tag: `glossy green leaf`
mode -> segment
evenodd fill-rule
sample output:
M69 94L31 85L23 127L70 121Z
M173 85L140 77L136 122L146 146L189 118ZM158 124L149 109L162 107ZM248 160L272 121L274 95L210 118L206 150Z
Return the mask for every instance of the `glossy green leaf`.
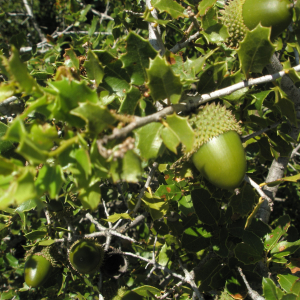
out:
M125 97L121 104L120 109L119 107L119 112L123 114L129 114L134 115L136 108L142 96L141 97L141 93L137 87L131 86L129 91L127 92Z
M263 294L266 299L275 300L280 300L282 297L284 293L280 290L270 278L263 278Z
M117 181L123 180L129 182L138 182L141 176L142 172L141 161L139 157L135 154L133 150L130 150L125 153L123 159L119 159L111 162L111 167L110 171L114 182L119 182Z
M138 85L142 85L148 79L147 75L146 70L149 66L150 59L154 59L157 53L151 45L148 40L143 39L142 37L133 32L130 32L126 39L127 45L126 49L127 53L121 56L121 60L130 77L132 84Z
M12 96L16 93L16 87L14 83L7 83L1 82L0 85L0 102L1 102Z
M0 156L0 174L2 175L6 175L6 176L12 173L13 171L13 170L17 169L17 166L11 161Z
M225 76L227 69L227 63L225 62L219 62L207 68L204 72L199 75L199 81L197 87L197 89L198 93L202 94L209 93L217 89L221 84Z
M99 184L93 184L95 185L86 188L82 188L79 192L79 197L78 197L84 209L95 210L98 206L101 201L101 193Z
M257 196L254 191L252 187L250 185L246 185L239 191L241 192L237 195L233 195L230 201L230 205L233 209L234 212L239 214L242 216L247 216L252 210L257 200Z
M200 221L208 225L217 225L220 218L220 211L217 203L215 199L211 196L207 190L203 189L196 189L191 192L191 196L193 203L195 211Z
M7 125L6 125L1 122L0 123L0 154L2 154L15 148L14 147L13 142L9 141L2 140L2 138L5 134L7 130Z
M92 134L96 136L97 135L110 125L111 125L115 122L114 118L106 107L102 106L98 103L84 102L86 103L79 103L79 106L71 111L71 114L79 117L85 121L86 122L88 131Z
M162 124L158 123L150 123L136 130L135 133L137 141L137 148L140 150L141 156L145 158L145 159L156 158L158 155L162 145L162 140L160 137L160 132L163 126Z
M40 89L35 80L28 73L26 65L21 61L18 50L13 46L12 45L11 52L12 50L12 54L11 56L7 62L7 67L8 71L13 77L15 81L20 88L20 91L24 91L27 94L33 93L37 93L41 95Z
M107 219L102 219L108 222L110 222L114 223L120 219L124 219L135 220L127 213L114 213L114 214L109 216Z
M286 233L290 225L290 217L287 215L283 215L277 220L276 221L276 226L277 226L271 233L267 234L264 244L266 250L270 251L274 248L281 237L283 235Z
M65 49L65 56L66 54L65 64L69 67L74 67L77 71L79 68L79 60L76 54L73 49Z
M173 152L177 154L177 148L180 143L180 139L176 133L169 127L164 127L161 131L161 137L166 147Z
M24 124L19 116L13 122L7 129L6 133L3 139L15 142L20 142L21 138L26 135L26 130Z
M200 16L204 16L208 10L209 8L213 7L213 6L216 2L218 0L204 0L200 2L198 6L198 9Z
M147 83L150 89L150 93L152 98L156 101L165 99L169 99L172 104L178 103L181 97L182 89L182 84L180 81L180 77L175 75L171 67L164 58L157 56L155 59L150 61L150 66L147 70L146 69L149 81Z
M63 120L67 122L71 125L78 126L83 126L84 124L82 119L70 113L70 111L78 107L80 102L86 102L97 103L98 99L96 91L89 88L85 82L70 81L64 77L62 80L54 82L49 82L49 84L54 90L57 96L56 97L55 106L53 106L53 116L59 120Z
M5 256L10 266L10 267L14 268L17 268L19 263L18 264L18 260L10 253L6 253L6 255Z
M267 27L263 27L259 24L254 30L248 31L244 40L240 43L240 47L237 51L241 64L241 68L247 78L249 78L249 73L251 72L262 73L263 69L270 61L271 57L275 51L275 47L270 41L270 36L271 28Z
M96 50L93 52L97 55L100 62L105 68L104 70L105 74L101 84L99 84L111 94L116 93L119 97L123 97L130 88L130 77L127 72L123 67L121 60L116 58L106 51L100 50Z
M104 69L99 60L97 56L93 51L89 50L87 54L87 59L84 63L84 67L85 67L87 73L87 77L91 80L95 80L96 84L98 85L101 83L104 76Z
M282 257L290 255L297 251L300 247L300 240L296 240L298 241L292 242L283 241L278 243L277 243L275 247L271 250L271 254L277 257Z
M192 201L191 196L192 195L185 195L187 196L183 196L178 202L178 206L179 210L184 214L182 215L189 216L191 214L195 213L195 212Z
M263 259L263 257L262 253L260 253L250 245L248 244L242 243L238 243L234 250L234 251L236 258L240 261L247 265L248 264L253 264Z
M297 299L299 299L300 293L300 281L298 278L293 284L291 288L291 292L296 295L297 295Z
M89 176L91 173L91 169L92 167L90 158L88 153L85 149L81 148L75 150L71 153L70 157L74 159L74 161L70 169L75 177L78 179L80 185L81 181L86 182L84 181L88 180Z
M208 228L202 227L198 227L194 226L185 230L182 237L182 244L187 251L193 252L197 252L210 246L210 241L212 236L212 232L208 231Z
M33 241L39 238L43 238L47 235L47 231L41 230L35 230L31 231L31 232L24 235L28 240L32 240Z
M158 263L163 266L167 266L170 261L172 256L173 256L173 251L171 247L166 244L164 244L159 253L158 258Z
M146 192L143 197L142 199L146 206L146 207L150 212L151 216L154 221L159 219L165 215L167 214L169 207L168 203L166 202L162 199L160 197L154 196Z
M181 117L175 114L171 115L166 117L166 122L179 138L183 145L184 145L187 152L191 151L193 147L195 139L195 134L188 121L188 118Z
M262 254L264 250L264 246L263 242L257 235L250 231L246 230L244 230L242 239L244 243L252 246L257 252Z
M181 198L181 190L176 184L173 184L169 185L162 185L156 190L155 195L168 200L172 199L177 200Z
M58 198L59 194L61 188L65 178L64 177L62 169L60 165L54 166L44 165L39 171L38 177L35 181L35 185L39 194L43 194L46 192L48 192L51 199Z
M298 278L298 277L291 274L281 275L283 274L278 274L278 281L280 285L283 290L288 293L291 292L292 287L295 282Z
M151 3L153 6L161 12L165 12L164 11L170 14L173 19L176 19L180 17L186 17L188 16L184 14L184 9L180 4L173 0L152 0Z
M222 229L221 227L218 233L218 236L213 236L215 237L211 238L211 244L214 251L214 252L220 256L225 258L228 257L228 249L226 245L228 236L228 231L227 229L223 227Z

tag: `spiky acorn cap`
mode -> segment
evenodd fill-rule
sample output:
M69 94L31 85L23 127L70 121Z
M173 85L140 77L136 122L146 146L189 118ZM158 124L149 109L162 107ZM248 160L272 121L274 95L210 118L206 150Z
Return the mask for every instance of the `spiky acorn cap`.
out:
M60 255L57 250L55 246L56 245L52 245L45 247L37 245L38 246L33 246L30 250L26 252L25 257L25 262L30 256L35 255L42 256L51 263L52 267L56 268L61 266L59 262L61 259Z
M243 40L246 34L249 30L244 23L242 12L243 5L245 1L246 0L229 0L228 3L223 10L221 19L224 25L227 27L228 31L230 37L227 39L227 43L230 48L237 48L239 44L239 42Z
M206 105L199 108L197 114L192 115L192 116L189 120L190 125L194 130L196 137L193 149L190 153L190 156L197 151L202 145L206 143L211 139L224 133L228 131L235 131L241 135L241 127L232 114L231 111L227 110L225 106L221 106L220 104L211 103Z
M102 246L92 239L85 238L74 242L68 251L68 256L69 262L73 269L80 274L91 274L97 271L103 263L104 253Z

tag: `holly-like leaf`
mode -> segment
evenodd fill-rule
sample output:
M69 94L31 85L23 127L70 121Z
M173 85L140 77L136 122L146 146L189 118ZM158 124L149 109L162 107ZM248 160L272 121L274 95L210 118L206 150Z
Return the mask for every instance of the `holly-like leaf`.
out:
M278 281L282 289L286 291L288 293L290 293L293 285L298 278L299 277L290 274L286 274L286 275L279 274L278 276L279 280Z
M119 109L119 112L125 114L129 114L133 115L135 112L135 110L141 98L141 94L138 88L131 86L129 91L127 92L124 100L123 100Z
M172 68L168 64L164 58L157 56L155 59L150 61L150 66L147 70L148 79L149 79L148 85L150 89L150 93L152 97L155 101L162 100L167 98L174 104L178 103L181 97L182 89L182 84L179 76L174 75Z
M238 243L234 250L236 258L245 264L253 264L261 260L262 260L263 256L262 253L260 253L250 245L245 243L240 243L239 245Z
M257 197L251 186L247 185L241 189L239 194L237 195L233 195L230 202L230 206L233 208L233 212L240 214L242 216L247 216L252 210L254 205L257 200Z
M159 219L165 215L166 215L169 209L169 207L168 203L163 200L159 197L152 195L146 192L143 197L142 199L146 206L146 207L150 212L150 214L153 220L154 221Z
M204 16L209 9L209 8L213 7L213 6L217 0L204 0L199 3L198 8L199 14L201 17Z
M290 225L290 217L287 215L282 215L277 221L276 219L276 224L277 226L271 233L267 234L264 244L266 250L271 251L276 245L278 241L281 237L283 235L286 233Z
M167 116L166 121L169 126L173 131L179 138L182 143L185 147L187 152L191 151L192 150L195 139L195 134L189 123L187 118L184 118L179 116L175 114L169 116Z
M205 93L209 93L217 89L221 84L225 76L227 69L227 63L225 62L219 62L209 67L201 74L200 74L198 83L197 88L198 93L204 94Z
M1 122L0 123L0 154L2 154L14 148L13 142L9 141L2 140L2 138L5 134L8 128L8 126Z
M177 148L180 143L180 139L176 133L169 127L166 127L161 130L161 137L164 143L168 149L177 154Z
M35 230L31 231L31 232L24 235L27 239L31 240L35 240L39 238L43 238L47 235L47 231L41 230Z
M212 232L208 231L209 228L206 228L202 226L200 227L193 226L185 230L182 237L182 244L187 251L193 252L197 252L210 246L210 241L212 236Z
M79 103L79 107L76 108L71 111L71 114L78 116L86 122L88 131L94 135L96 136L104 130L108 125L112 125L115 121L115 119L114 118L106 107L102 106L98 103L84 102L86 103Z
M60 191L65 178L64 177L61 167L59 165L55 166L44 165L39 171L39 173L37 178L34 182L38 192L41 194L48 192L51 199L55 199L54 198L58 199L59 193Z
M276 244L276 246L271 250L271 254L274 256L278 257L282 257L290 255L297 251L300 247L300 240L296 240L298 241L292 242L283 241L281 242Z
M158 123L150 123L136 130L135 132L137 140L137 147L140 151L142 157L146 159L148 159L157 157L160 151L162 144L162 140L160 137L160 132L163 126L162 124Z
M65 58L66 56L65 64L69 67L74 67L77 71L79 68L79 60L76 54L73 49L66 49L65 52Z
M263 278L263 283L262 281L263 287L263 294L265 298L265 299L276 300L280 300L284 294L284 293L281 289L277 287L273 281L269 278Z
M267 27L262 27L259 23L256 28L251 31L248 31L244 40L240 44L239 48L237 51L240 60L241 68L247 78L249 78L249 73L251 72L262 73L263 68L269 63L272 56L275 51L275 47L270 41L270 36L271 28Z
M63 120L69 123L74 126L84 126L84 121L80 118L70 113L71 110L79 106L79 103L88 101L92 103L97 103L98 101L97 92L89 88L84 81L80 82L74 81L70 81L66 78L61 79L63 80L48 83L54 90L56 94L55 104L52 109L54 117L59 120Z
M196 189L191 192L191 196L195 210L196 213L200 221L208 225L217 225L220 218L220 211L217 203L215 199L211 196L207 190L203 189Z
M94 184L94 185L90 187L82 188L79 192L79 197L78 197L82 204L84 209L86 209L95 210L98 206L101 200L101 193L99 184Z
M87 76L90 80L95 80L95 81L98 86L100 82L101 84L104 74L104 69L99 60L97 56L93 51L89 50L87 54L87 59L84 63L84 67L86 68Z
M133 32L130 32L126 39L127 45L126 49L127 53L120 58L123 63L124 67L129 75L131 80L131 83L137 85L142 85L148 79L147 75L146 70L149 66L150 58L154 59L157 53L154 49L149 42Z
M189 17L185 14L184 13L184 8L174 0L152 0L151 3L153 6L153 7L157 8L160 12L164 12L164 11L168 13L172 16L173 19L176 19L180 17Z
M119 213L121 214L113 213L115 214L111 215L106 219L102 219L108 222L110 222L114 223L120 219L124 219L135 220L127 213Z

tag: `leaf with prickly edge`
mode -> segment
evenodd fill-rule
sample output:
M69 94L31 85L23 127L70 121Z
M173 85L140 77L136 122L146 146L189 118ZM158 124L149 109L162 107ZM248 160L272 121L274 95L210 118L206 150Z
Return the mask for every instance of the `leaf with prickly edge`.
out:
M193 252L197 252L206 248L210 245L210 241L212 237L212 232L209 231L210 228L207 226L208 227L200 226L202 227L194 226L185 230L182 237L182 243L187 251Z
M275 51L275 47L270 41L270 36L271 28L263 27L259 24L256 28L251 31L247 32L245 39L241 42L238 50L237 51L240 60L241 68L247 78L249 78L249 73L251 72L262 73L263 69L266 65L270 63L270 59Z
M103 106L98 103L93 103L86 101L88 102L83 103L79 103L79 106L71 111L71 114L79 117L85 121L87 125L88 132L93 135L96 136L100 133L106 128L110 125L112 125L115 121L115 119L111 114L107 108Z
M180 139L176 133L169 127L166 127L161 130L161 137L166 147L173 152L177 154L177 148L180 143Z
M46 190L48 192L51 199L58 198L60 190L65 179L63 173L62 169L60 165L54 166L44 165L39 171L37 179L34 181L38 193L43 194L44 194Z
M170 24L171 20L167 20L157 19L152 16L151 11L147 6L146 8L143 15L143 20L147 22L154 23L161 25L165 27L168 24Z
M262 253L260 253L250 245L245 243L238 243L234 250L235 254L235 255L237 259L245 264L253 264L263 259L263 257Z
M174 0L152 0L151 3L153 6L161 12L165 12L164 11L168 13L172 16L173 19L176 19L180 17L189 17L185 14L184 13L184 8Z
M266 250L271 251L276 245L278 241L281 237L283 235L286 233L290 225L290 218L288 215L284 215L277 219L275 224L278 226L270 233L266 236L264 244Z
M285 275L279 274L278 277L278 281L280 285L283 290L288 293L291 292L292 287L295 282L298 278L298 277L291 274L287 274Z
M233 212L236 213L240 214L242 216L247 216L252 210L254 205L257 200L257 196L251 187L252 186L246 185L241 189L239 194L237 195L233 195L230 201L230 205L233 209Z
M215 199L211 196L207 190L203 189L196 189L191 192L191 196L195 210L196 213L200 221L208 225L217 225L220 218L220 211L217 203Z
M182 143L185 147L187 152L191 151L193 147L193 145L195 141L195 133L191 127L188 121L188 118L181 117L175 114L172 115L168 116L167 115L166 121L170 127L176 134L179 138Z
M132 291L144 297L148 297L159 296L161 292L160 291L160 290L154 287L148 285L144 285L134 289ZM148 293L150 292L151 294Z
M175 75L171 67L164 58L157 56L155 59L150 61L150 66L147 70L148 79L149 79L148 85L150 89L150 93L152 97L155 101L162 100L167 98L174 104L178 103L181 97L182 89L182 84L180 81L180 77Z
M17 50L13 45L11 49L12 53L11 57L7 60L5 58L4 62L7 68L7 70L13 77L15 81L20 88L20 91L24 91L27 94L35 93L41 97L42 93L38 85L34 79L28 73L26 65L21 61L18 50Z
M214 5L217 0L204 0L199 3L198 8L199 14L201 17L205 15L209 8L210 9Z
M120 97L124 97L126 93L130 88L130 77L127 72L125 68L122 67L122 61L119 59L113 56L108 52L103 50L95 50L94 53L98 58L101 64L105 66L104 71L104 77L100 86L107 90L111 94L116 94Z
M47 231L45 230L34 230L24 235L28 240L35 240L39 238L43 238L47 235Z
M119 109L119 113L126 114L134 115L136 108L141 98L141 94L138 88L131 86L129 91L127 92L124 100L123 100Z
M114 213L114 214L109 216L107 219L102 219L108 222L110 222L114 223L120 219L128 219L132 221L135 220L127 213Z
M101 201L101 193L99 184L94 184L94 185L90 187L82 188L79 192L79 197L78 197L84 209L88 209L92 210L92 211L96 209Z
M173 254L173 249L172 251L171 246L169 246L165 243L161 249L159 253L158 259L158 263L163 266L167 266L170 261Z
M169 204L159 197L152 195L146 192L143 197L142 199L146 206L146 207L150 212L150 214L152 218L154 221L159 219L165 215L166 215L169 209Z
M162 144L162 140L160 136L160 132L163 127L163 125L159 123L150 123L136 130L135 129L135 133L137 141L137 147L140 151L142 157L146 159L155 158L158 156L161 149Z
M123 65L130 77L132 84L138 85L142 85L147 79L147 75L146 70L149 66L150 58L154 59L157 53L154 49L149 42L133 32L130 32L126 39L127 45L126 49L127 53L121 56L120 60L123 62Z
M70 81L66 78L61 79L63 80L48 83L52 88L56 94L55 104L52 108L52 112L53 116L59 120L63 120L67 122L71 125L79 127L84 125L84 121L80 118L70 113L70 111L78 107L79 103L83 103L87 102L96 103L98 102L98 98L96 90L90 89L84 81L80 82L76 81Z
M199 81L197 86L197 90L199 94L209 93L217 89L221 84L224 79L225 75L227 71L227 63L225 62L219 62L207 68L204 72L199 75Z
M281 299L284 294L284 293L281 289L277 287L273 281L269 278L263 278L262 285L263 283L263 294L266 300L267 299L273 300L277 300Z
M66 57L65 64L69 67L74 67L77 71L79 68L79 60L76 54L73 49L66 49L65 52Z
M97 56L93 51L89 50L87 54L87 59L84 63L84 67L85 67L87 73L87 77L91 80L95 80L96 84L99 85L102 81L104 74L104 69Z

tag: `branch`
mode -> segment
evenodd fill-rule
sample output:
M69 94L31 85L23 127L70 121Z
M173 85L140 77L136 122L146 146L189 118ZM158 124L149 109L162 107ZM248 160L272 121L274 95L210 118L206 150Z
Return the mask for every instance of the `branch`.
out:
M45 41L46 39L44 35L38 25L32 12L31 8L28 3L27 0L23 0L24 5L28 14L28 15L30 18L33 24L33 25L39 36L41 41Z
M135 116L132 122L126 126L120 129L115 128L111 135L105 136L101 139L97 141L98 146L108 142L109 141L125 137L132 131L149 123L154 122L159 122L167 115L180 112L186 112L196 108L201 105L209 101L223 97L243 88L274 81L279 78L284 77L285 79L287 73L285 71L281 71L272 75L266 75L258 78L245 80L241 82L225 88L206 94L199 95L195 96L189 96L184 102L167 107L153 114L148 116L142 117ZM293 68L296 72L300 72L300 65Z

